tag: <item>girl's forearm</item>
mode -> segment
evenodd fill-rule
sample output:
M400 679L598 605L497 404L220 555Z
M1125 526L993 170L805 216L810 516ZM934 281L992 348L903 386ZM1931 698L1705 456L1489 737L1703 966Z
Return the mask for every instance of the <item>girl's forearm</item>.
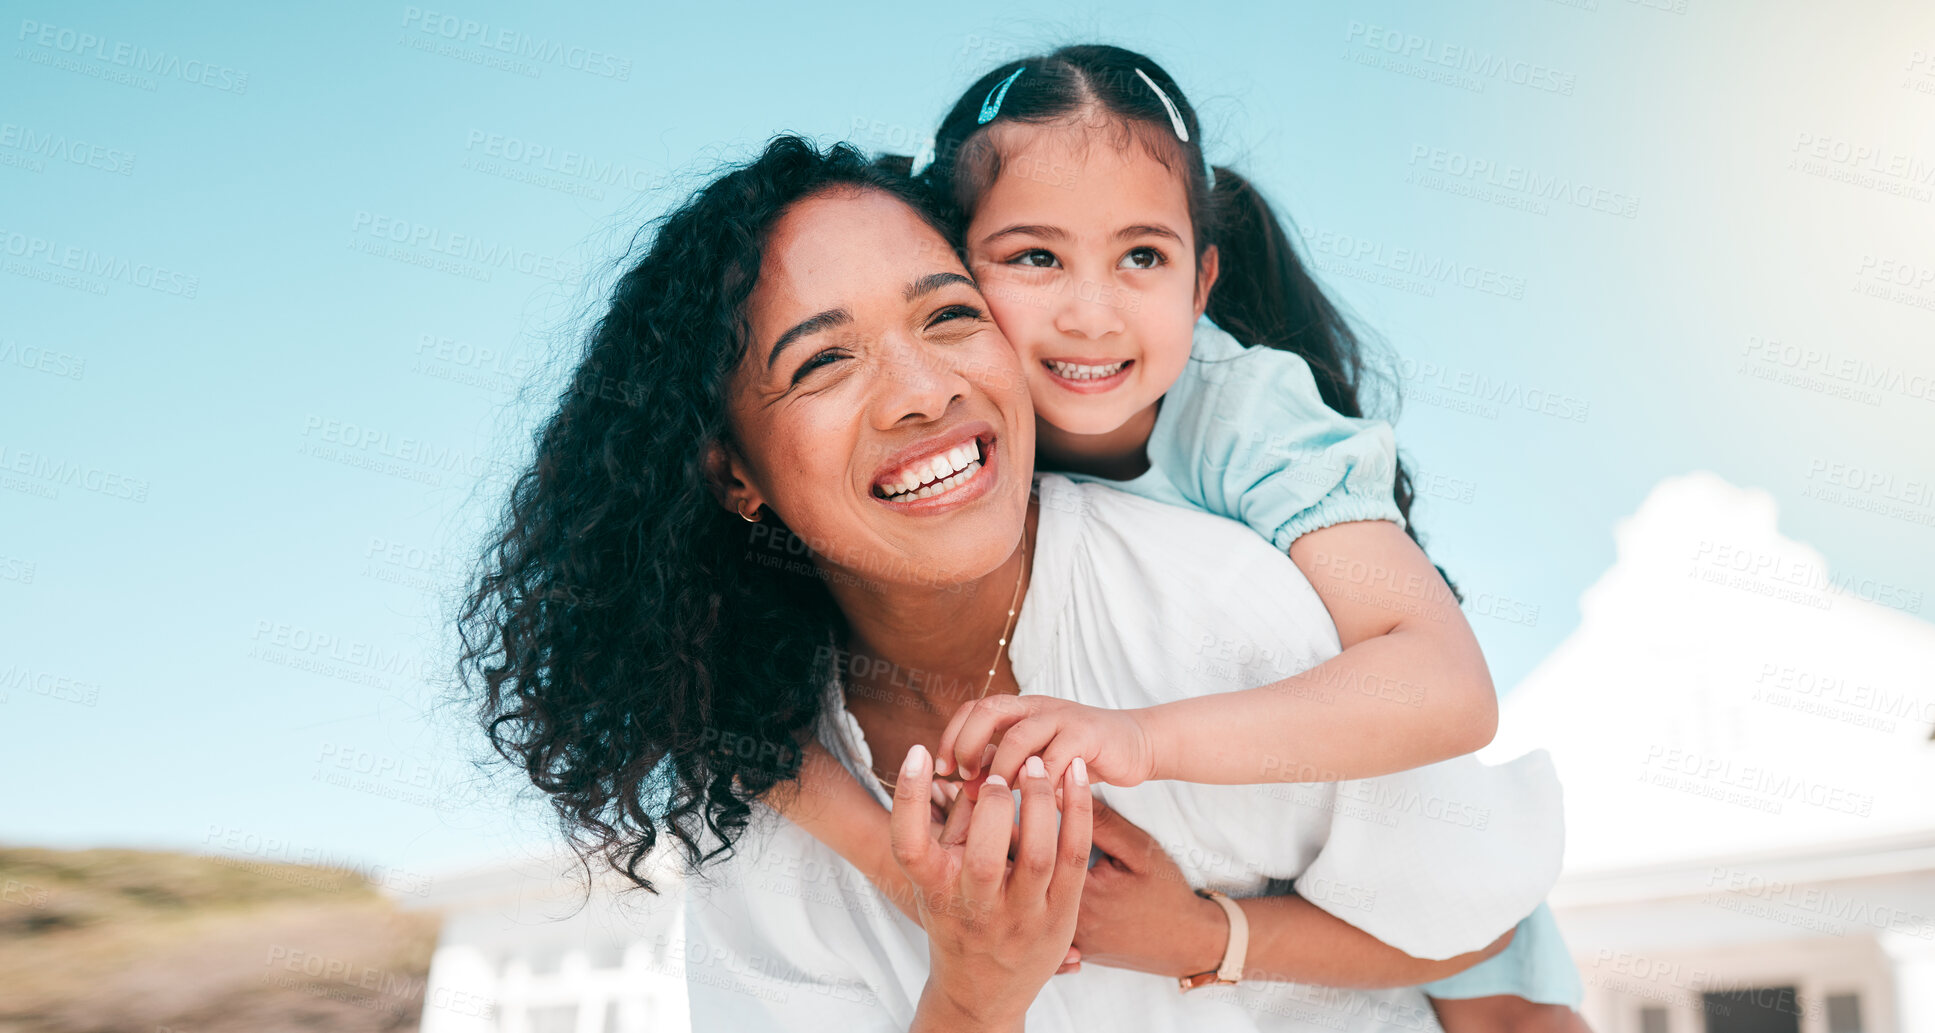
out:
M1153 777L1209 784L1332 781L1366 778L1422 766L1472 752L1489 742L1496 727L1497 703L1489 675L1474 646L1466 655L1430 631L1403 623L1388 633L1358 643L1337 656L1302 673L1254 689L1210 694L1135 710L1149 738L1154 758Z
M1298 896L1290 894L1238 900L1248 921L1250 937L1243 978L1265 981L1289 981L1355 989L1376 989L1413 986L1455 975L1501 952L1513 938L1511 930L1486 948L1438 962L1411 957ZM1227 919L1218 912L1209 920L1220 924L1218 947L1227 942ZM1203 972L1220 964L1220 955L1204 965Z
M889 814L824 747L815 741L806 747L799 778L770 790L764 801L858 869L886 898L911 919L919 921L913 886L892 858Z

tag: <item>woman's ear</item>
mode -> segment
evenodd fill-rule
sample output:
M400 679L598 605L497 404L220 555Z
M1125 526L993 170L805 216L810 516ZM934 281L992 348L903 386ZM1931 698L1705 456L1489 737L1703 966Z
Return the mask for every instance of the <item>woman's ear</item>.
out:
M735 448L726 442L712 441L705 446L703 457L704 467L715 497L723 507L749 520L756 520L759 508L764 504L763 496L752 483L751 472Z
M1208 300L1219 273L1219 252L1215 245L1207 246L1198 262L1197 283L1194 298L1194 313L1197 318L1201 317L1206 309Z

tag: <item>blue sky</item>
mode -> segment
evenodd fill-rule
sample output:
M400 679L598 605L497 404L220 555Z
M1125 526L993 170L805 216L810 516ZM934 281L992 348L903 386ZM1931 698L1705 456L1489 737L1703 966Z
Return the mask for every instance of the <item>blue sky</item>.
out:
M782 129L911 154L961 88L992 64L1062 42L1102 39L1145 51L1168 67L1201 111L1213 160L1248 172L1297 222L1328 285L1387 345L1404 405L1398 436L1424 487L1416 516L1463 589L1500 686L1508 690L1576 626L1578 593L1612 562L1612 529L1661 478L1699 469L1776 496L1786 535L1817 547L1851 590L1927 619L1935 573L1935 9L1901 0L1833 10L1786 0L1728 11L1708 0L1503 0L1448 8L1369 0L1288 5L851 5L835 16L798 5L582 5L539 13L506 5L339 4L321 10L22 3L0 25L0 723L7 730L0 840L64 845L129 844L368 864L408 879L544 842L543 810L474 780L461 716L426 708L448 667L447 609L499 477L542 410L556 368L634 231L716 169Z

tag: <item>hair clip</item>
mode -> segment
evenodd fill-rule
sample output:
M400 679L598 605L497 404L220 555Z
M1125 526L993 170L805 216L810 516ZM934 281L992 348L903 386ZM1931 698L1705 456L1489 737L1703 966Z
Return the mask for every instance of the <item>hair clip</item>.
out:
M980 109L976 125L985 125L996 117L1008 91L1013 82L1027 69L1023 65L991 90Z
M1186 143L1189 139L1189 134L1178 108L1149 75L1138 67L1135 72L1156 93L1172 122L1173 127L1180 140Z
M910 164L909 177L919 177L934 160L937 155L937 150L934 139L931 137L923 143L922 148L915 156Z

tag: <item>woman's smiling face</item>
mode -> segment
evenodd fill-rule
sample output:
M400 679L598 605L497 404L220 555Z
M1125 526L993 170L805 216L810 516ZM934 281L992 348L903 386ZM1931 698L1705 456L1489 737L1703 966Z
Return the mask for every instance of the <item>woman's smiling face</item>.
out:
M981 577L1009 558L1023 528L1033 471L1034 417L1019 359L988 314L986 302L943 237L903 202L875 189L836 189L799 201L772 226L747 312L751 340L731 383L730 418L738 448L724 477L729 501L749 511L756 502L768 505L827 564L873 582L946 585Z

